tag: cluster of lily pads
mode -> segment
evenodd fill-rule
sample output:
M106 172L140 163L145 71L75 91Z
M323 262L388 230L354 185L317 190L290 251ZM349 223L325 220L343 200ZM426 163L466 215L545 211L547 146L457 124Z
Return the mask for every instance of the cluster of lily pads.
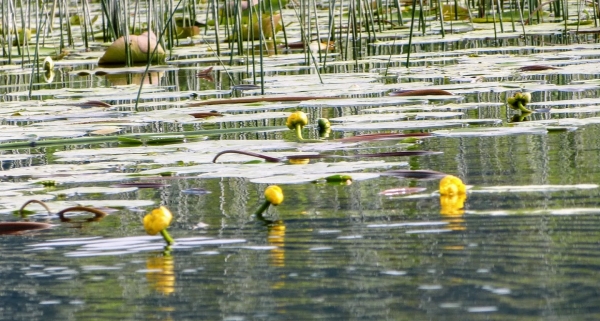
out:
M441 207L441 214L448 215L462 215L466 196L466 186L457 176L438 174L443 177L440 182L439 190ZM173 215L167 207L161 206L152 211L143 218L143 226L149 235L161 234L166 243L165 253L169 253L171 247L175 242L167 230L173 219ZM283 202L284 196L282 188L276 185L271 185L265 189L264 195L265 199L264 203L258 208L254 214L258 219L269 225L273 223L262 215L271 205L276 206ZM286 123L289 129L293 130L299 142L312 143L325 142L322 140L306 140L302 138L302 128L308 124L308 117L302 111L296 111L289 116ZM45 223L20 223L0 223L0 229L8 233L15 234L30 230L37 230L52 227ZM76 206L61 210L57 214L63 222L72 220L64 217L64 213L74 211L83 211L95 214L93 218L86 221L97 221L107 215L104 211L95 208L82 206ZM348 175L333 175L326 177L326 182L352 182L352 177ZM258 154L236 151L225 151L260 157L273 162L279 162L279 159ZM19 211L24 217L24 209L28 204L37 203L43 206L50 213L52 212L45 203L37 200L30 200L23 205ZM325 131L330 129L330 122L322 117L318 122L320 130ZM397 175L432 175L432 173L413 171L404 172L396 171ZM291 164L306 164L302 158L290 157ZM363 157L381 157L389 155L383 154L363 155ZM213 162L224 153L222 152L214 158ZM367 135L366 139L372 139L374 135ZM393 156L402 155L393 152Z

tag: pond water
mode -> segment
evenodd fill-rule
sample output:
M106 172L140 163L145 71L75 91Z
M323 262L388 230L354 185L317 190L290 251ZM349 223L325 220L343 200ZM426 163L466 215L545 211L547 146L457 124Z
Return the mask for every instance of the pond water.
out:
M152 65L140 91L144 67L108 68L95 64L107 45L95 42L87 49L80 43L56 65L52 74L37 71L29 60L0 59L0 179L0 212L5 222L22 220L14 214L28 199L44 200L53 212L77 205L107 209L110 215L94 221L86 213L74 213L66 223L34 203L28 220L54 224L50 229L0 236L1 320L573 320L599 320L600 264L600 185L600 80L600 46L590 25L589 33L561 30L565 25L547 23L519 32L493 33L491 25L453 25L459 33L440 37L434 24L429 35L412 39L410 63L406 68L407 30L381 31L373 43L362 43L358 57L340 49L310 59L300 51L263 57L264 83L260 79L258 56L217 57L211 45L198 36L173 49L165 65ZM159 205L166 205L175 215L169 231L177 243L167 250L160 236L147 236L141 222L145 214ZM305 138L318 139L317 118L330 118L333 131L321 142L299 142L285 126L287 115L296 110L307 112L310 121L304 130ZM232 149L283 157L295 155L327 155L304 164L256 162L256 158L229 153L212 162L219 152ZM458 176L470 187L465 200L446 199L438 194L439 180L432 172ZM285 202L269 209L262 220L252 214L263 203L265 188L273 183L282 186ZM522 115L505 104L518 92L532 93L529 108L537 112ZM311 97L320 99L237 103L224 99L258 97L263 89L267 97ZM376 133L422 134L414 139L398 138L352 141L351 137ZM449 95L393 96L396 90L444 89ZM336 174L351 175L351 183L325 183L323 178ZM41 53L50 55L59 36L55 29ZM410 156L360 157L356 155L414 151ZM300 40L298 22L287 24L290 40ZM194 113L222 113L216 117L195 118ZM294 11L286 8L284 17L294 20ZM526 69L541 64L555 69ZM395 190L414 193L388 195ZM235 86L254 84L260 89Z

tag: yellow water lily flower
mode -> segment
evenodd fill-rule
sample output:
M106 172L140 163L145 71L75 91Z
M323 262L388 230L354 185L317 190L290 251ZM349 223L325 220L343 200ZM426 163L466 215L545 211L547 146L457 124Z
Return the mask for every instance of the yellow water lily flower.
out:
M300 111L295 111L297 112L294 112L287 118L286 125L289 129L293 129L297 126L304 126L308 124L308 118L306 114L304 112Z
M302 136L301 131L304 126L308 124L308 118L306 114L301 111L297 111L293 113L287 118L286 125L289 129L297 131L296 132L297 138L301 140L303 139Z
M169 226L171 222L173 217L170 211L164 206L160 206L159 208L153 210L148 214L144 217L143 221L144 227L146 231L149 235L155 235L164 230Z
M272 186L268 186L264 193L266 200L271 204L276 206L282 203L284 199L284 196L282 190L279 186L275 185L270 185Z
M450 175L446 176L440 181L439 190L440 195L451 195L466 194L466 187L462 180L455 176Z

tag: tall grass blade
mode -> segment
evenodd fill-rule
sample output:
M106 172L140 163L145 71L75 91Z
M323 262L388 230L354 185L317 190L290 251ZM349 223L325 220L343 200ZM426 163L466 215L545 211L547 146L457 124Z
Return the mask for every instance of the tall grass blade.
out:
M413 0L412 5L413 10L412 11L411 22L409 34L409 38L407 56L406 63L406 67L409 68L410 55L412 47L412 41L414 28L414 24L416 8L416 0Z

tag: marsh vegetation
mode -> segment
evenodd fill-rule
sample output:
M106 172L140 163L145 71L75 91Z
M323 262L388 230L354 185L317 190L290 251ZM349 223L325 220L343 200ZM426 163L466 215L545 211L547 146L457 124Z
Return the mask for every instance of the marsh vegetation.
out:
M6 303L2 319L140 319L309 320L422 319L477 320L597 318L598 227L600 107L598 3L594 1L401 1L397 0L133 1L21 1L0 2L0 159L1 165L0 210L14 228L40 224L44 229L12 232L0 239L3 253L0 294ZM171 211L169 232L175 243L167 254L160 236L147 236L142 225L143 216L161 204ZM253 215L264 202L266 186L279 184L286 201ZM466 182L466 193L446 196L439 181L450 174ZM93 219L88 212L51 213L82 207L100 209L108 215ZM29 200L39 200L28 205L26 220L14 214Z

